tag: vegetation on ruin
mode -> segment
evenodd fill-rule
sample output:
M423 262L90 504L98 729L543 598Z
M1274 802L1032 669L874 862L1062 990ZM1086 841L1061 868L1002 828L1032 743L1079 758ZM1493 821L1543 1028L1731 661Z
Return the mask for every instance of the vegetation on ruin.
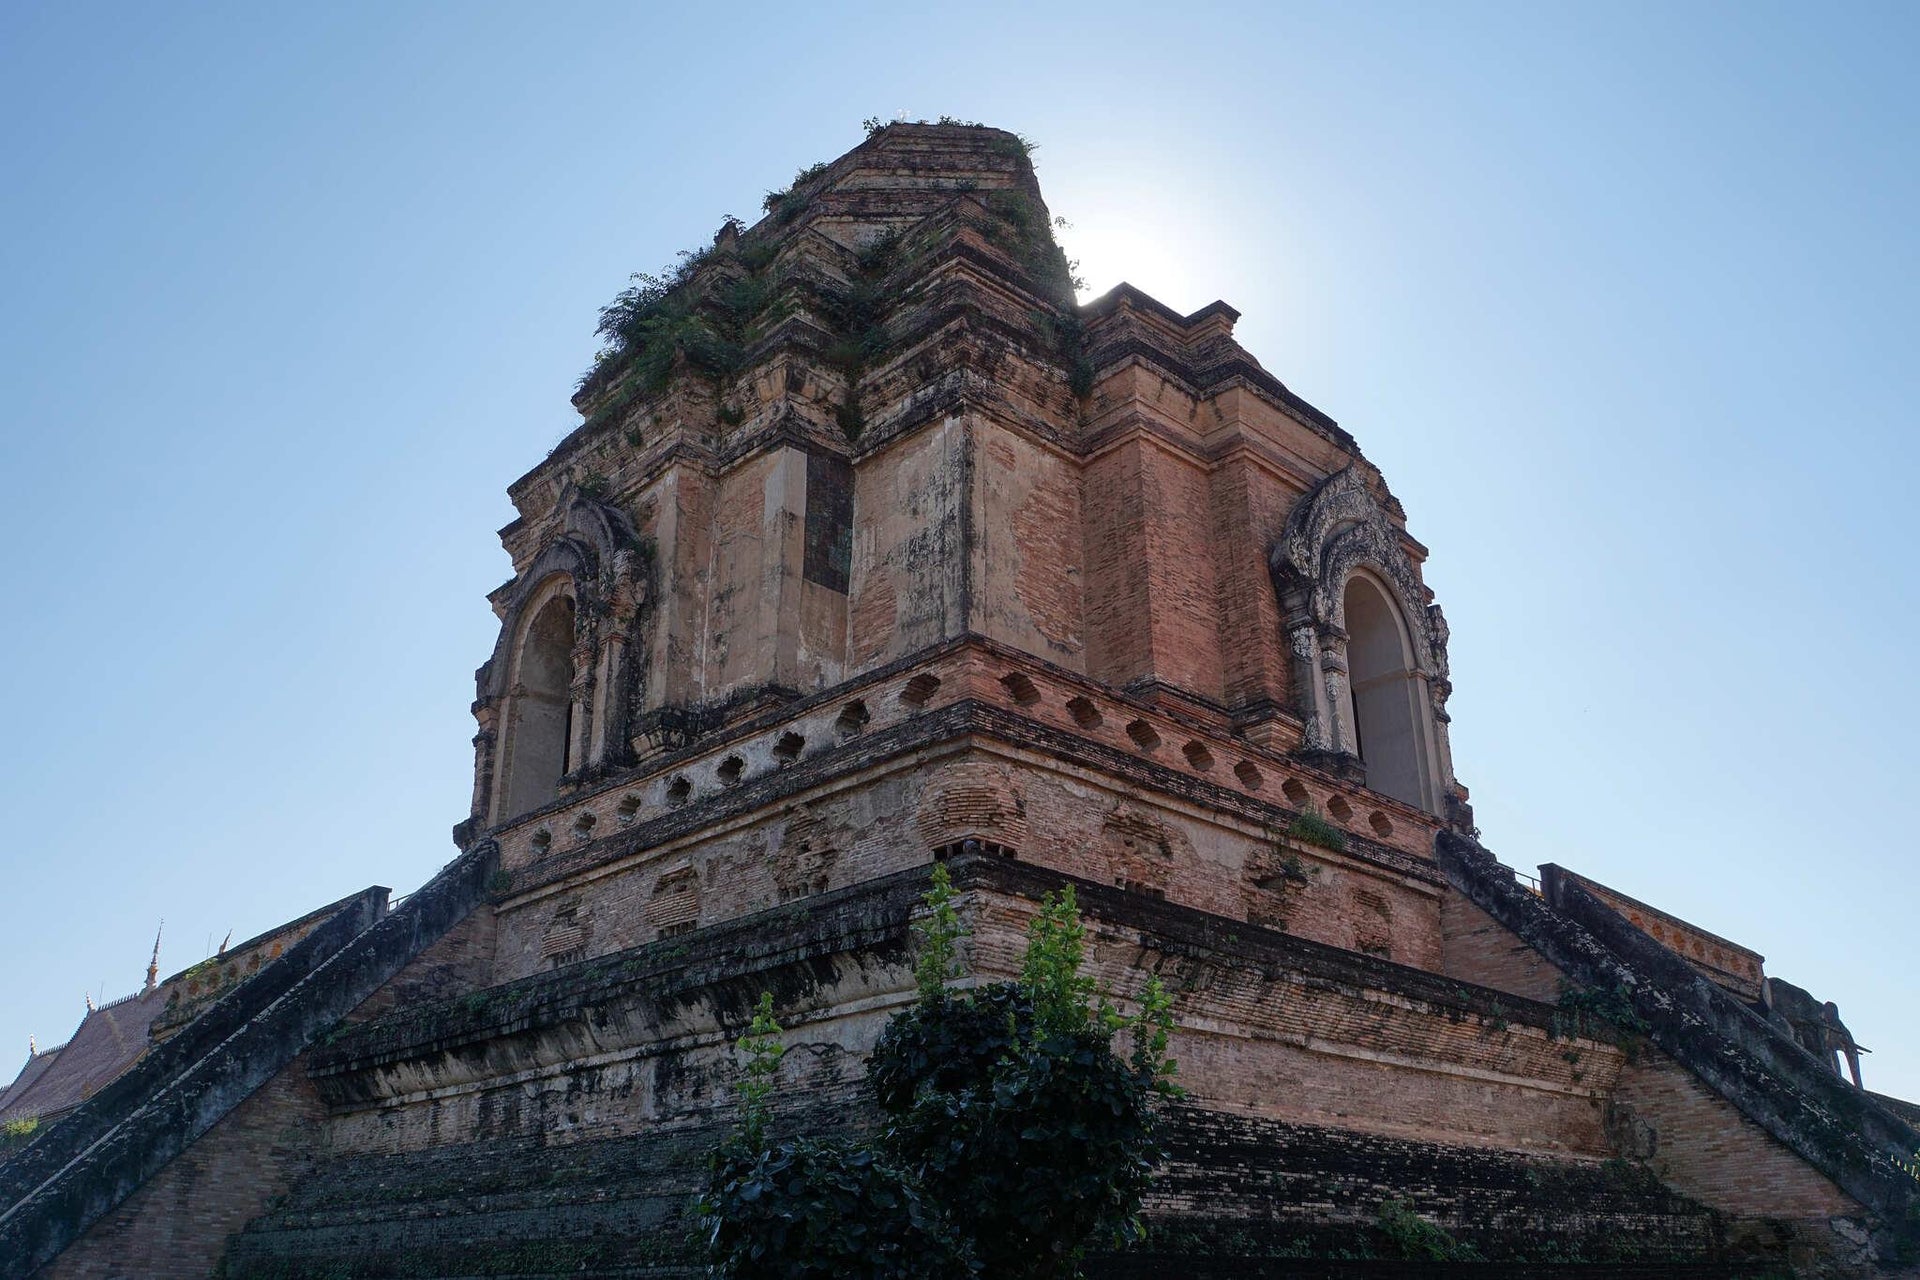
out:
M1579 988L1563 982L1557 999L1553 1030L1556 1034L1588 1035L1598 1024L1636 1035L1643 1035L1651 1029L1635 1008L1629 994L1621 987Z
M767 193L762 202L763 211L774 216L776 221L783 226L792 222L805 207L810 187L828 172L830 165L825 161L799 170L788 188Z
M1162 1153L1157 1126L1159 1103L1180 1094L1167 1050L1171 1027L1170 999L1156 980L1147 985L1133 1017L1122 1017L1083 971L1086 939L1071 888L1046 897L1031 927L1020 979L958 991L960 921L946 868L938 866L916 931L918 1000L885 1028L870 1064L869 1084L887 1122L873 1144L802 1137L773 1140L769 1104L783 1052L767 995L739 1046L747 1062L740 1082L741 1128L713 1154L709 1190L701 1205L715 1273L740 1278L975 1276L995 1280L1072 1280L1089 1249L1125 1246L1144 1238L1140 1202ZM1126 1035L1126 1056L1114 1052L1114 1038Z
M776 237L761 229L748 238L744 224L732 218L713 246L684 251L659 273L634 273L628 286L600 311L596 331L603 345L577 388L598 401L586 426L593 428L619 420L639 401L662 393L680 370L707 379L723 399L716 412L728 426L744 421L744 411L724 399L727 384L741 372L750 342L784 311L790 276L775 266ZM1030 316L1068 370L1069 388L1077 398L1090 394L1094 377L1074 296L1086 284L1053 235L1064 219L1049 221L1032 192L1010 189L987 192L980 198L993 217L986 235L1010 256L1050 306ZM828 286L821 317L838 337L821 355L847 380L848 392L838 414L840 427L852 439L862 430L857 383L889 347L882 282L902 257L897 232L866 248L844 288ZM831 166L823 162L799 170L788 188L768 192L761 204L777 231L795 222L822 187ZM996 139L995 150L1025 159L1035 146L1023 137ZM986 129L984 125L941 116L940 124ZM865 121L870 137L894 122ZM644 435L631 429L627 441L638 448Z
M1038 145L1023 135L1013 134L1001 144L997 144L995 149L1003 154L1031 157ZM988 130L995 128L978 121L964 120L948 115L942 115L932 122L922 117L909 122L920 125L935 124L943 126ZM896 124L909 123L904 117L890 120L875 116L866 118L861 122L868 138L872 138Z
M1436 1224L1420 1216L1401 1200L1389 1199L1381 1205L1375 1222L1390 1257L1408 1260L1435 1261L1482 1261L1482 1254L1470 1245L1464 1243Z
M33 1137L39 1127L38 1117L26 1117L0 1123L0 1159L3 1159L13 1151L27 1144Z
M1296 815L1285 831L1289 838L1321 846L1335 852L1344 852L1348 845L1348 838L1343 830L1313 809L1309 807Z
M581 389L606 384L610 392L593 421L610 420L642 397L662 392L680 364L713 380L725 380L739 370L747 326L766 309L771 297L771 283L752 270L707 289L692 288L696 276L723 251L712 248L682 252L674 265L657 274L634 273L630 285L600 312L596 332L604 342L593 366L581 380Z

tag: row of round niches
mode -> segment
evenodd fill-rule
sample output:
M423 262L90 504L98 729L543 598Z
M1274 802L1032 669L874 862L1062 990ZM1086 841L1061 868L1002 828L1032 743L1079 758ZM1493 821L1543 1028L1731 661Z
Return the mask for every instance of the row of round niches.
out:
M1090 698L1074 695L1064 706L1078 727L1091 731L1105 724L1105 715ZM1127 737L1142 753L1155 753L1164 743L1157 729L1145 719L1135 718L1123 727ZM1017 706L1030 706L1039 701L1041 694L1028 676L1015 672L1002 677L1001 683ZM1180 749L1189 768L1205 774L1214 770L1216 758L1205 742L1191 738ZM1241 760L1232 771L1245 789L1254 793L1263 789L1267 780L1258 766L1251 760ZM1280 788L1288 804L1303 811L1313 808L1312 794L1299 779L1288 778ZM1330 796L1326 810L1337 821L1344 824L1353 821L1354 809L1342 795ZM1368 815L1368 825L1380 838L1391 836L1395 827L1387 814L1376 809Z
M863 732L873 718L864 700L853 700L842 707L832 724L833 735L842 742ZM790 730L779 735L769 751L776 768L798 761L808 743L802 733ZM902 702L912 707L924 706L942 684L937 677L924 674L910 680L899 695ZM736 752L723 757L715 769L715 779L725 788L736 786L747 776L747 758ZM669 809L681 807L693 798L694 784L686 774L676 774L667 781L662 798ZM618 826L632 825L646 803L639 794L629 792L621 798L613 814ZM592 840L599 821L593 811L581 811L572 822L569 833L577 844ZM553 833L550 827L537 828L530 840L530 849L537 858L552 849Z

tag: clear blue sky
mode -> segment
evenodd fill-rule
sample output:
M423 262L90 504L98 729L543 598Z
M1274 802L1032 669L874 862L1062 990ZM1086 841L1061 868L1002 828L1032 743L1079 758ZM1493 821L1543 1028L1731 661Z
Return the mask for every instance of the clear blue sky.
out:
M1770 970L1836 1001L1865 1045L1870 1085L1920 1098L1913 848L1916 580L1901 539L1913 485L1920 105L1910 77L1920 11L1910 5L905 5L648 9L584 4L83 5L14 0L0 9L0 509L4 729L0 1072L73 1029L83 997L135 990L161 916L166 969L372 882L410 890L453 854L447 831L469 806L472 674L495 635L484 594L510 572L493 534L512 514L502 490L575 422L566 395L592 355L595 308L806 165L856 145L862 117L957 115L1034 138L1042 183L1095 292L1125 278L1185 310L1222 296L1245 313L1238 333L1270 369L1353 431L1404 502L1454 631L1454 751L1489 843L1510 864L1564 863L1765 952Z

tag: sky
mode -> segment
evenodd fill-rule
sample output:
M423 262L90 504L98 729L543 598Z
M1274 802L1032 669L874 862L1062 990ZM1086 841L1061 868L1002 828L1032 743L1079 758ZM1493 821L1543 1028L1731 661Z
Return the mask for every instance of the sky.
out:
M864 117L970 118L1023 133L1091 296L1124 279L1185 311L1222 297L1244 313L1236 334L1273 373L1351 430L1403 503L1452 629L1453 753L1489 848L1520 869L1555 861L1765 953L1768 971L1835 1001L1863 1045L1868 1086L1920 1099L1912 804L1920 698L1909 653L1920 610L1903 532L1919 461L1911 421L1920 383L1920 102L1909 77L1920 7L1866 4L1076 4L647 6L584 4L84 5L13 0L0 7L0 664L0 804L11 833L0 854L0 1075L73 1031L84 1002L136 991L163 918L162 973L372 883L410 891L448 860L471 795L472 676L497 628L484 595L511 573L494 532L513 516L503 490L577 422L567 395L593 355L596 308L809 166L860 143Z

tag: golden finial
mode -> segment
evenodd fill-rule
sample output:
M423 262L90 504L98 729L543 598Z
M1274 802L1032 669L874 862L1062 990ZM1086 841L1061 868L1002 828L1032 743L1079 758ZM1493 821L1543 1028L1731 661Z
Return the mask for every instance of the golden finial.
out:
M157 987L158 958L162 933L164 929L164 918L156 932L156 936L149 965L146 972L146 980L143 994L151 994Z

